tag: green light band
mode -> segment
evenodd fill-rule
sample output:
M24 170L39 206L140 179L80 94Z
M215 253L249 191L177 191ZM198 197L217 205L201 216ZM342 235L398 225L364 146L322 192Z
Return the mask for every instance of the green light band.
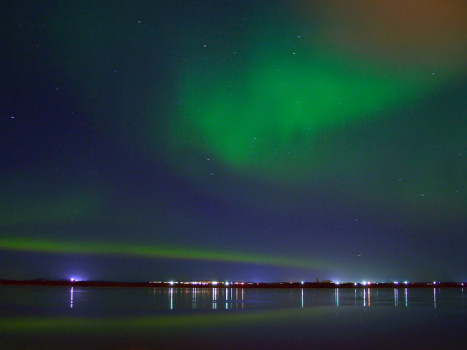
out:
M149 258L178 259L242 263L279 266L296 268L311 269L324 268L324 264L305 259L296 259L278 256L273 256L249 253L227 252L190 248L143 245L122 244L112 243L95 243L69 242L39 239L21 238L0 238L0 249L5 250L44 253L71 254L102 255L114 255Z

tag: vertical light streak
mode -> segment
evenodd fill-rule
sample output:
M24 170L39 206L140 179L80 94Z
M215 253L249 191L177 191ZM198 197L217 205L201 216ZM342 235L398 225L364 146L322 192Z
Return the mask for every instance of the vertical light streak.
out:
M241 307L243 310L244 306L244 290L242 287L241 292Z
M217 309L217 298L218 288L213 288L212 291L212 309Z
M192 295L192 309L196 309L197 307L197 290L198 289L194 288L192 290L193 297Z
M225 294L225 309L228 310L229 306L228 307L229 301L228 297L229 295L229 289L227 288L224 290Z
M172 310L174 309L173 296L173 288L169 288L169 309Z

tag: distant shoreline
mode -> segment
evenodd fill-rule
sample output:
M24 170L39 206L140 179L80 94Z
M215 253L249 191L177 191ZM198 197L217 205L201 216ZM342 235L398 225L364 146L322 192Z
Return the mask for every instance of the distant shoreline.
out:
M381 288L398 288L402 289L409 288L463 288L467 282L425 282L403 283L395 283L391 282L385 283L349 283L311 282L275 282L271 283L253 282L231 282L233 283L218 282L214 283L210 282L204 284L187 282L126 282L104 281L91 281L45 280L0 280L0 286L6 286L10 285L19 286L46 286L69 287L109 287L154 288L241 288L298 289L304 288L309 289L334 288L370 288L374 289Z

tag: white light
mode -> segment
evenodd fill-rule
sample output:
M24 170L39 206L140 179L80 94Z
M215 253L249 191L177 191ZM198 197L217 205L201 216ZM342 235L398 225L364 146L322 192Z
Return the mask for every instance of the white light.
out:
M405 281L404 284L408 285L409 282L407 281Z
M400 283L396 281L392 282L396 285L398 285Z
M170 285L174 285L174 281L170 281L169 283Z
M75 282L75 279L74 278L70 278L71 283L72 282Z
M225 282L225 285L228 286L231 284L229 282Z
M305 282L303 281L301 281L301 285L304 285Z
M433 285L436 285L438 283L435 281L434 280Z
M216 281L212 281L211 285L212 283L212 285L216 285L219 283Z
M364 281L363 280L362 285L366 286L368 284L366 283L368 282Z
M335 285L339 285L341 283L337 281L336 280Z
M357 286L359 284L355 283L354 282L354 286Z

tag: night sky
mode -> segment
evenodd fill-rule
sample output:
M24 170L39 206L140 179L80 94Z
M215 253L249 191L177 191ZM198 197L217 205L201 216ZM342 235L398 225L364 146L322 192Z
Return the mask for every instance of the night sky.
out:
M0 45L0 278L66 278L134 281L199 279L273 281L330 279L340 281L467 280L467 97L467 3L463 0L323 1L209 1L4 1L0 3L1 40Z

